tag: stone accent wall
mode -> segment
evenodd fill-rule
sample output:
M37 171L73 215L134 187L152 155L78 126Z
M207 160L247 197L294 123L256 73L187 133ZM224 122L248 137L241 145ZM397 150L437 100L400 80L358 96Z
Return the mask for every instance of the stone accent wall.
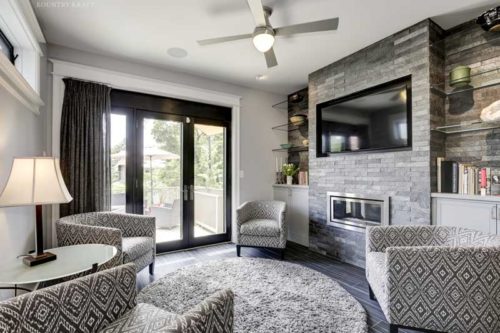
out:
M449 72L458 65L466 65L472 68L471 74L472 78L471 86L476 87L500 81L500 37L497 33L485 32L478 25L471 21L449 31L444 44L446 57L444 75L444 89L448 92L454 91L449 85ZM470 163L482 167L487 166L500 169L500 129L480 131L457 134L448 134L446 137L445 158L466 163ZM482 109L492 103L500 99L500 85L453 95L444 99L446 112L445 119L446 125L456 124L461 122L478 120ZM481 75L474 75L485 71L489 71Z
M309 197L310 215L310 249L359 266L364 266L365 234L337 228L326 225L326 192L330 191L360 194L387 195L391 197L390 215L392 224L429 224L431 219L430 206L431 183L430 178L431 166L430 143L431 104L430 87L430 57L429 44L432 22L426 20L397 33L309 75L309 128L310 138L309 161L310 183ZM408 75L412 76L412 150L365 153L339 154L328 157L316 158L316 104L337 98Z

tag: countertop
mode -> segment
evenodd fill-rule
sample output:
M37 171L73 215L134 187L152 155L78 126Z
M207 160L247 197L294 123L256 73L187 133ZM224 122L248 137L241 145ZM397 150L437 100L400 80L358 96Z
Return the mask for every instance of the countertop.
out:
M431 197L434 198L445 198L449 199L466 200L482 201L495 202L500 202L500 196L493 196L489 195L485 196L477 195L459 194L453 193L431 193Z
M309 189L309 186L307 185L300 185L296 184L292 185L282 184L273 184L273 187L278 187L289 188L294 189L292 188L303 189Z

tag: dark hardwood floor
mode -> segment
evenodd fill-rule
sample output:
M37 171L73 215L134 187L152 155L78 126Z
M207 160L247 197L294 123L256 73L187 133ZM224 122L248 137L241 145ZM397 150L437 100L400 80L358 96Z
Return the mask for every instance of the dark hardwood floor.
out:
M382 312L377 302L369 299L368 290L368 286L365 277L365 273L363 269L347 264L311 251L304 247L290 242L286 251L285 260L290 262L299 264L318 271L330 277L339 283L359 301L365 309L368 315L369 333L384 333L389 332L388 325ZM147 268L140 272L138 276L138 287L141 289L151 282L160 278L166 274L172 272L181 267L210 260L236 257L236 249L234 244L230 243L216 245L177 252L162 254L157 257L154 277L149 275ZM242 256L279 259L279 253L271 250L250 248L242 248ZM401 333L404 332L411 333L416 331L400 330Z

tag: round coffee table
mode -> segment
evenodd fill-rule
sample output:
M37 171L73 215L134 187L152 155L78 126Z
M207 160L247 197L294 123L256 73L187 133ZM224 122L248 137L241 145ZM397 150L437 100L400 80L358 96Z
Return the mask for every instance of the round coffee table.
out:
M56 260L31 267L24 265L21 258L13 258L3 265L0 271L0 285L12 285L15 287L0 287L0 289L14 289L16 294L18 290L33 291L19 286L20 285L37 283L63 278L90 270L95 271L99 265L105 264L116 255L117 249L113 246L101 244L82 244L72 246L60 247L44 250L58 256Z

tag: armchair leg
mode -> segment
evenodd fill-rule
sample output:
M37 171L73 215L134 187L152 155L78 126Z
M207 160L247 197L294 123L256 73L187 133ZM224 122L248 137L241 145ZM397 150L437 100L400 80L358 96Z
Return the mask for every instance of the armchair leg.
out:
M150 275L154 275L154 262L150 264L149 267L149 273Z
M237 255L237 257L240 257L241 255L241 247L240 245L236 245Z
M370 285L369 286L369 298L372 300L376 300L376 298Z
M389 324L389 332L392 333L398 333L398 326L391 324Z

